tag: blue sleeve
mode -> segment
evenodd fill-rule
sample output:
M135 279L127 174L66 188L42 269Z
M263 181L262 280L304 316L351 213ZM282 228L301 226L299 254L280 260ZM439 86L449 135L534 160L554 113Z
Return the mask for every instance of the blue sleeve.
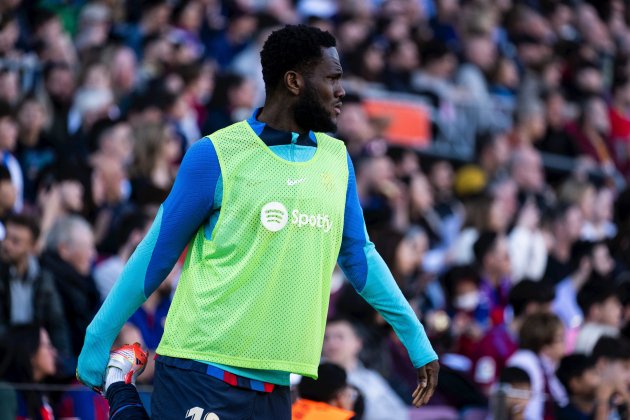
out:
M393 328L408 352L414 367L418 368L438 358L427 337L423 327L412 309L400 290L387 266L368 237L361 207L356 189L356 179L352 163L348 155L348 165L349 173L342 242L338 261L339 265L350 282L357 291L369 304L376 309Z
M110 348L123 325L134 312L168 275L187 244L211 213L213 208L215 190L220 176L220 168L216 152L211 141L207 138L199 141L190 148L183 160L173 187L168 197L160 207L153 223L146 236L136 249L96 316L88 327L84 345L79 357L77 375L87 386L98 387L102 385Z

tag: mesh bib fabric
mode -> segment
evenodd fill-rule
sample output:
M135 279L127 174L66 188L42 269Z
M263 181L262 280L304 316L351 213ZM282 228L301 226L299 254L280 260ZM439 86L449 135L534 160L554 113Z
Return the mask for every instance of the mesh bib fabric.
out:
M211 239L206 239L202 226L190 244L178 287L166 321L164 335L157 352L163 355L201 360L246 368L279 370L316 377L322 345L329 299L330 282L341 244L348 175L346 151L343 143L324 134L317 134L317 151L308 162L290 162L276 156L255 134L247 122L240 122L211 135L221 166L224 188L223 205Z

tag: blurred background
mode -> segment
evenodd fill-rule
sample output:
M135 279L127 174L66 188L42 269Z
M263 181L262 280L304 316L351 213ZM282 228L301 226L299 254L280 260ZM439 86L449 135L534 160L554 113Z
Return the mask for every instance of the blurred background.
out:
M107 402L72 379L86 328L169 193L185 150L205 135L247 117L265 100L258 52L270 32L283 25L302 23L326 29L337 38L347 92L336 136L345 142L356 167L358 190L370 236L425 328L441 358L440 386L429 407L416 410L409 406L417 378L404 348L385 321L358 296L338 269L335 273L322 359L344 369L347 382L308 385L348 394L357 419L494 419L590 418L603 403L610 418L628 418L630 398L630 189L630 6L623 0L50 0L0 0L0 418L13 418L16 412L54 413L55 418L107 418ZM138 341L155 351L181 264L134 315L119 336L119 343ZM138 380L146 402L151 398L152 365ZM340 394L311 392L308 398L334 404Z

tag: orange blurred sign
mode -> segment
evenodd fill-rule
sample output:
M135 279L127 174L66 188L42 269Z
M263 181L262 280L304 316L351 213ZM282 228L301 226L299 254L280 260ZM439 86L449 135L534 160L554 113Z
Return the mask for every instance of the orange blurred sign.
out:
M325 403L302 399L298 399L292 406L292 420L348 420L354 417L354 412L331 406Z
M370 118L379 119L384 121L386 125L384 136L388 141L399 145L420 148L427 147L431 139L431 124L429 112L424 105L407 101L400 101L388 99L364 99L364 107Z

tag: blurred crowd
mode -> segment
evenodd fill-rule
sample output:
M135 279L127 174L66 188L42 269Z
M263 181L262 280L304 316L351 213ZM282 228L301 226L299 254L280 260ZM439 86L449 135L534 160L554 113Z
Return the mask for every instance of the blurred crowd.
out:
M409 409L416 378L405 349L383 319L356 294L339 270L335 272L319 382L306 380L298 389L303 398L354 410L358 419L440 418L551 419L629 418L630 393L630 190L625 186L630 176L630 8L624 0L67 0L3 0L0 4L0 376L3 383L73 383L74 371L86 328L169 193L185 150L203 136L249 116L265 99L258 51L269 33L284 24L306 23L330 31L337 39L347 93L336 136L345 142L356 168L358 191L369 235L423 324L441 358L440 386L429 408ZM367 97L405 98L423 105L430 111L432 143L449 152L438 157L398 145L385 135L389 121L369 115L364 104ZM153 351L158 345L180 265L133 316L120 334L119 343L138 341ZM87 413L108 409L90 394L52 392L16 387L26 412L92 418ZM552 158L569 160L563 171L547 166ZM4 398L12 387L0 384L0 407L10 407ZM151 384L152 366L138 380Z

